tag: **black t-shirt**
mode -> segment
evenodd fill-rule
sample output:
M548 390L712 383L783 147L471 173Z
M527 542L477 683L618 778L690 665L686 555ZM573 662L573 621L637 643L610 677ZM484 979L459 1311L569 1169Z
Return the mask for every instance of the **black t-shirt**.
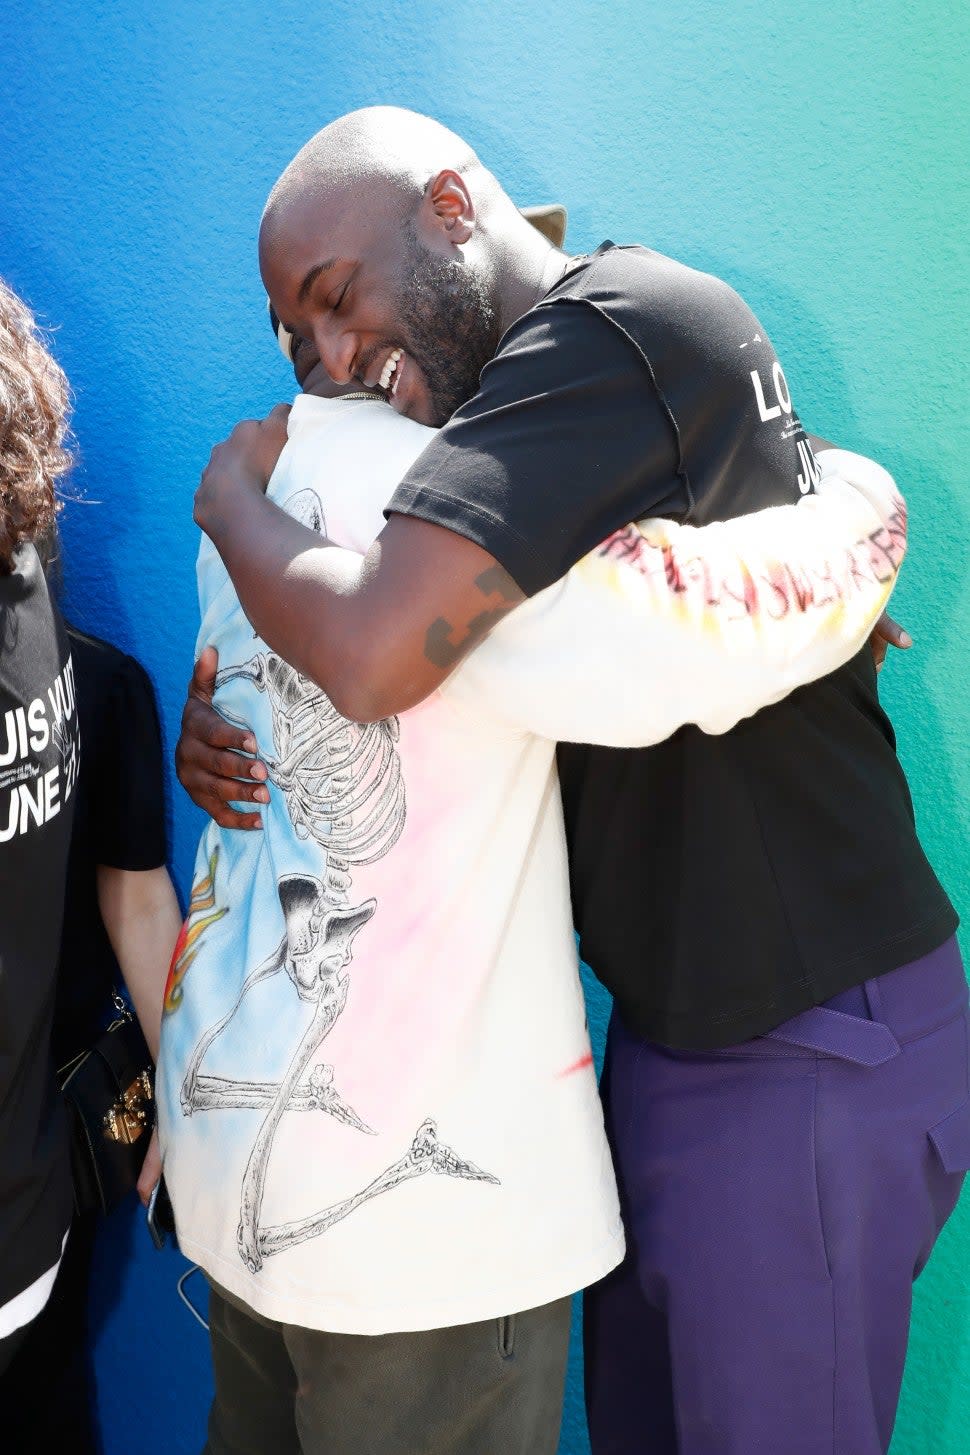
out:
M705 1048L744 1040L854 984L925 954L954 932L957 917L921 851L890 725L880 707L868 648L844 668L716 737L689 726L656 747L631 751L562 745L559 752L575 918L584 956L611 991L627 1023L646 1037L675 1046ZM730 286L648 250L606 245L575 263L543 300L508 331L475 396L437 436L404 479L388 508L446 526L484 546L530 595L552 583L613 530L651 513L702 524L792 500L814 488L818 470L779 361L758 320Z
M69 627L81 734L84 748L70 849L53 1037L55 1062L59 1067L89 1046L106 1020L112 985L120 983L120 972L98 909L96 872L98 865L130 871L152 870L166 863L166 844L162 746L154 693L149 678L138 662L113 646Z
M53 1074L50 1039L66 870L80 752L73 674L65 629L51 602L36 551L28 545L17 552L11 574L0 575L0 1309L57 1263L72 1209L66 1122Z

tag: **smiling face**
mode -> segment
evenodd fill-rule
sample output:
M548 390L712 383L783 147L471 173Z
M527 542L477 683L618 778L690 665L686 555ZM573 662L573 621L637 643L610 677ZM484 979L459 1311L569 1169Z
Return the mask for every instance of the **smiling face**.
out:
M334 383L381 390L398 411L425 424L440 425L477 389L480 372L497 348L499 329L495 301L485 274L462 244L471 235L467 228L457 229L435 200L435 178L422 198L391 184L354 189L320 187L284 200L266 215L260 234L260 261L264 282L278 316L291 332L311 342Z

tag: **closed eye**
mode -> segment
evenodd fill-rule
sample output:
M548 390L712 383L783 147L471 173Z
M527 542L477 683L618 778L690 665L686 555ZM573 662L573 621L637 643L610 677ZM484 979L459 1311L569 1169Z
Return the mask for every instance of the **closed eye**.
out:
M335 290L332 290L330 295L325 305L334 313L338 312L346 302L358 272L358 266L353 266L345 273L342 285L337 284Z
M302 388L306 378L319 361L319 356L313 343L305 337L298 334L293 334L292 361L294 373L298 384Z

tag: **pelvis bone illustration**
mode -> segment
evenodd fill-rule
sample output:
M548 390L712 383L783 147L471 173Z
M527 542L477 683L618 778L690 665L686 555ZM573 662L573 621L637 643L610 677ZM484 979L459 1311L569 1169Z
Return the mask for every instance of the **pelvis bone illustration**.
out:
M299 837L313 837L326 856L325 879L306 874L285 874L276 884L286 929L275 951L247 975L231 1008L198 1040L180 1089L183 1115L228 1108L266 1110L243 1176L238 1237L240 1256L254 1273L261 1267L263 1258L321 1234L375 1196L429 1172L483 1182L497 1181L438 1141L435 1123L426 1119L416 1134L409 1151L359 1193L312 1216L263 1229L260 1218L270 1156L282 1117L290 1112L323 1112L350 1129L373 1135L373 1129L342 1099L334 1084L334 1068L325 1062L309 1065L347 1004L354 938L378 909L374 899L350 905L351 868L373 863L388 852L403 831L407 809L397 745L400 730L396 719L361 725L344 719L319 689L272 653L259 653L243 666L219 674L216 686L242 676L269 695L276 757L267 763L270 780L284 795L291 821ZM289 979L299 1000L312 1007L312 1015L280 1083L203 1074L205 1055L232 1022L249 990L281 972Z
M200 1068L207 1052L235 1017L247 993L256 984L282 971L287 975L300 998L316 1007L300 1049L316 1026L320 1033L300 1067L300 1075L342 1008L347 992L346 966L350 963L353 937L371 917L377 904L372 900L352 908L327 907L322 883L312 876L292 875L280 879L278 889L287 931L274 953L247 976L232 1006L226 1014L202 1036L193 1053L180 1092L184 1114L220 1108L276 1107L284 1083L264 1083L203 1075ZM323 1110L348 1125L370 1133L371 1129L341 1100L334 1087L332 1067L320 1065L312 1069L305 1084L294 1079L293 1091L283 1109Z

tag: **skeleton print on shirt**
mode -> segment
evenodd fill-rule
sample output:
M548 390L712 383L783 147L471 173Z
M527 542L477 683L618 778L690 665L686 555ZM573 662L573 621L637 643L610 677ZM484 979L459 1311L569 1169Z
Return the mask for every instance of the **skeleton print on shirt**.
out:
M479 1182L499 1181L439 1141L435 1122L428 1117L417 1130L410 1148L358 1194L317 1212L271 1228L261 1225L261 1211L269 1163L279 1125L288 1113L319 1112L366 1136L376 1132L339 1093L339 1069L322 1060L311 1064L348 1003L354 940L379 908L374 898L352 903L352 870L383 858L398 841L406 822L406 795L398 750L399 726L397 718L362 725L342 717L320 688L265 648L244 663L218 673L215 687L243 678L270 700L275 757L266 763L270 781L282 793L296 836L317 842L326 865L323 878L304 873L281 875L276 883L286 931L272 954L248 973L230 1010L204 1033L192 1052L179 1094L183 1116L220 1109L250 1109L264 1112L243 1177L238 1235L239 1255L254 1273L266 1257L321 1234L373 1198L427 1172ZM290 979L296 997L311 1009L310 1018L281 1081L208 1075L202 1068L208 1051L232 1022L251 988L279 973ZM319 531L324 523L316 493L306 489L289 498L284 508ZM217 877L217 855L209 866L213 883Z

